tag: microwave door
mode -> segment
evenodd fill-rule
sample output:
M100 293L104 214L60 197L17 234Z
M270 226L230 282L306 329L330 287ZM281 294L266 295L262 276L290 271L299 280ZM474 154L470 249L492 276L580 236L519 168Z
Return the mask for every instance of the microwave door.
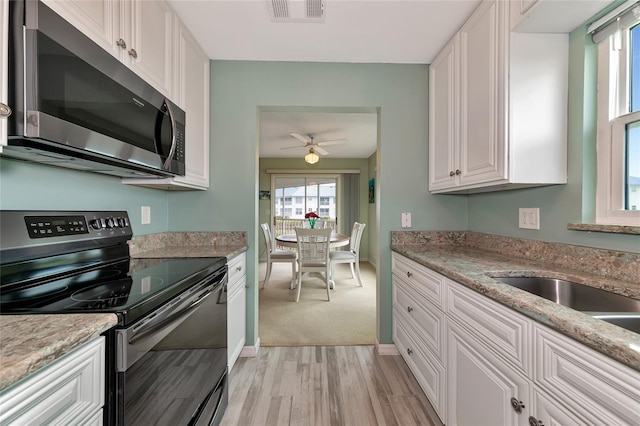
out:
M175 118L169 102L165 99L162 106L159 110L157 114L155 137L155 147L156 151L164 160L163 165L163 169L168 170L171 168L171 163L175 155L177 138L176 140L176 127Z

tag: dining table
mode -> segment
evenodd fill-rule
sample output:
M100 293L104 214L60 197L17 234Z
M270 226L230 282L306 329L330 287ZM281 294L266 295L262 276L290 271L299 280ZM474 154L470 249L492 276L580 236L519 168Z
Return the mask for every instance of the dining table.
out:
M290 248L297 248L297 239L296 234L284 234L275 237L276 243L277 245ZM349 244L350 240L350 236L345 234L337 233L332 233L330 239L330 247L335 248L345 246Z

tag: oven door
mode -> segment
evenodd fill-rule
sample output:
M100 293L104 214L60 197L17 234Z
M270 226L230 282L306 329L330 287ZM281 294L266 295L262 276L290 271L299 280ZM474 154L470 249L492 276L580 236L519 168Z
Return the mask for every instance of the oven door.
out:
M227 274L225 265L224 272L204 280L130 327L116 331L117 405L117 424L124 425L207 425L219 423L227 403L227 321L226 296Z

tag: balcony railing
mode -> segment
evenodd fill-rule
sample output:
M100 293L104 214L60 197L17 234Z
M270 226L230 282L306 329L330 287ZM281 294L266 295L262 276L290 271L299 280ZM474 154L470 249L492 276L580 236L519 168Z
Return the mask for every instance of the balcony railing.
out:
M285 219L276 217L273 231L274 237L286 234L294 234L296 228L308 227L308 219ZM335 220L323 219L318 219L315 226L316 228L320 228L329 227L335 230Z

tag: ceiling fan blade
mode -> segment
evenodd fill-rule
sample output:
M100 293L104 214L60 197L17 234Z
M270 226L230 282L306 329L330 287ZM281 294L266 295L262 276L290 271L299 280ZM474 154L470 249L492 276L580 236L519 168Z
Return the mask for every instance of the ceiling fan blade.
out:
M297 133L290 133L290 137L291 136L306 144L310 142L310 138L304 136Z
M282 150L298 148L305 148L308 146L304 145L299 145L295 146L285 147L279 148Z
M347 139L341 138L343 139L328 140L319 142L316 144L313 145L320 146L325 146L341 144L343 140L344 141L347 141Z
M330 153L328 152L322 148L321 148L318 146L314 146L314 148L313 148L315 152L320 154L323 155L327 155Z

